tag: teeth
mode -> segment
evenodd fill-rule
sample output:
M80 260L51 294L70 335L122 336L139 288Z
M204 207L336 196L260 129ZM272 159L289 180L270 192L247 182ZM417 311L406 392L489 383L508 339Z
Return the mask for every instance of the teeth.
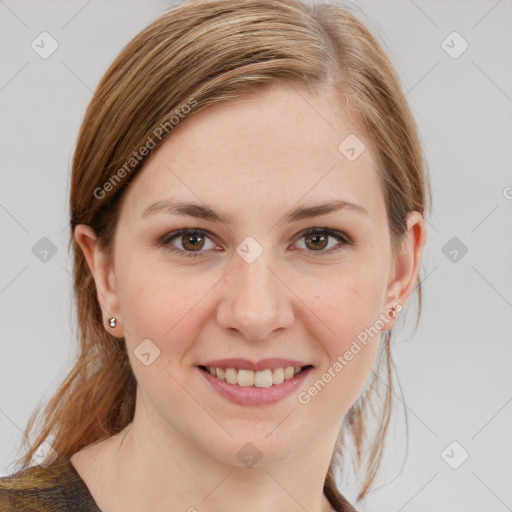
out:
M213 376L232 384L237 384L244 387L269 387L273 385L282 384L285 380L289 380L299 373L304 368L300 367L292 367L268 369L257 371L229 368L226 369L220 368L207 367L207 371Z
M272 377L272 370L268 369L267 370L259 371L255 372L255 376L254 381L255 387L268 387L272 386L273 382Z
M287 367L284 371L284 379L287 380L291 379L294 375L294 367Z
M226 381L230 384L237 384L237 378L238 374L237 370L236 370L232 368L228 368L225 372L225 377Z
M253 371L240 369L242 370L238 370L238 380L237 378L238 385L246 387L255 385L254 384L255 376Z
M277 368L273 370L272 375L272 383L275 384L280 384L285 381L284 380L284 369L282 368Z

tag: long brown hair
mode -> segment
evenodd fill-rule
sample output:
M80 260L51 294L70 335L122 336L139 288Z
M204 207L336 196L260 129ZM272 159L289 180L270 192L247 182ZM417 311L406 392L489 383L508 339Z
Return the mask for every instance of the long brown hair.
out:
M44 410L36 438L19 460L20 467L28 467L37 449L48 438L57 454L70 456L89 444L120 432L134 418L136 381L128 360L124 340L113 337L104 329L94 281L83 254L72 234L78 224L91 225L105 251L111 250L121 199L126 188L140 170L148 154L163 142L175 126L184 123L209 106L258 91L267 84L279 82L303 87L312 92L332 91L359 128L374 142L379 162L379 172L383 180L390 233L397 244L406 232L406 214L411 211L427 212L430 208L430 184L416 125L395 70L380 45L365 26L347 10L333 3L307 4L300 0L186 0L158 18L132 40L114 61L100 82L88 107L79 134L73 161L70 200L70 246L73 256L74 297L79 331L79 348L76 363ZM334 470L350 440L355 449L358 470L366 469L358 500L366 495L375 478L380 461L392 408L392 366L389 330L382 341L379 358L388 379L377 436L368 441L366 434L377 382L375 375L345 417L324 486L325 494L340 504L343 500L336 487ZM37 409L30 418L25 433L26 444L39 413ZM418 321L421 308L421 284L419 276L416 288L419 300Z

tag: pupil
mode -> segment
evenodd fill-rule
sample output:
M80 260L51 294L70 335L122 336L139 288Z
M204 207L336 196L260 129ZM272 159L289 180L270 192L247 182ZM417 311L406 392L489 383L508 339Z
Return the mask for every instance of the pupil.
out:
M197 249L199 243L200 246L201 238L203 238L199 235L193 234L186 236L186 243L192 245L192 248L196 247Z
M310 236L310 240L313 241L313 246L314 244L315 249L322 248L323 248L322 243L323 242L325 242L326 238L324 235L320 234L313 234L311 235ZM320 246L319 244L320 242Z

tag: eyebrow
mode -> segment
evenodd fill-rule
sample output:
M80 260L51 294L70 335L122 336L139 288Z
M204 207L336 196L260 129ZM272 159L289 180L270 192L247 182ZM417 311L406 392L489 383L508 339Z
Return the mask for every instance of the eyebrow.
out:
M193 203L176 201L172 198L153 203L144 209L141 218L143 219L158 213L165 213L170 215L187 216L203 219L226 224L230 224L232 220L232 216L218 212L207 206ZM335 200L327 202L308 206L300 206L293 209L284 215L284 220L288 222L294 222L308 218L312 218L342 210L349 210L369 215L368 211L360 205L344 200Z

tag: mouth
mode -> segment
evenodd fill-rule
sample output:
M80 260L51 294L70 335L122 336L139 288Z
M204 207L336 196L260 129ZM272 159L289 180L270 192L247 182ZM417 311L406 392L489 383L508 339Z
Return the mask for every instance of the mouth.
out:
M294 361L279 359L269 359L254 363L240 359L231 359L207 362L196 366L198 372L206 382L209 389L219 396L235 404L243 406L268 406L291 396L298 391L299 387L313 369L314 365L304 365L298 361Z
M219 381L223 381L229 385L242 387L265 388L275 387L293 379L298 375L312 368L312 365L300 366L291 366L263 369L255 371L248 369L227 368L211 366L199 365L198 368Z

